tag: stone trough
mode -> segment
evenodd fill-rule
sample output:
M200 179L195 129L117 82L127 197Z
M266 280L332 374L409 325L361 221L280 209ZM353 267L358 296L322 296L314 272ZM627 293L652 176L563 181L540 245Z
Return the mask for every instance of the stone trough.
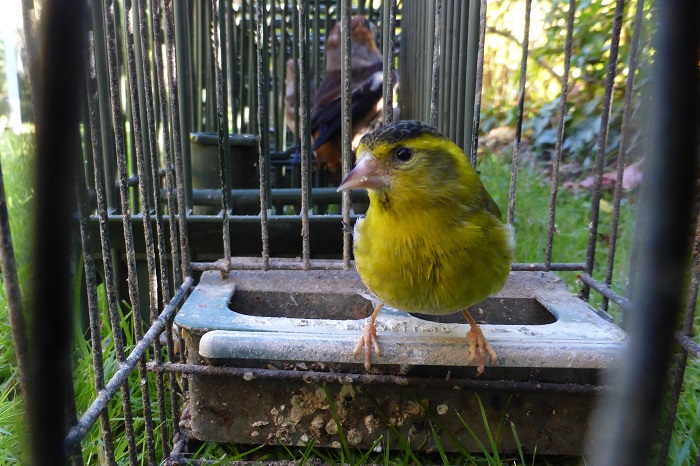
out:
M502 292L469 309L499 357L498 366L487 366L484 374L477 377L474 365L466 366L468 349L465 337L468 327L460 313L439 317L408 314L384 307L376 323L383 356L372 355L373 366L369 374L351 352L373 307L355 271L321 270L274 270L268 271L234 270L224 279L218 271L203 272L199 283L175 319L185 337L187 363L200 365L239 368L232 377L224 369L190 375L190 435L196 439L221 442L303 445L312 441L319 446L341 447L343 440L359 448L402 448L408 443L415 450L436 450L438 442L445 451L481 451L476 438L488 446L487 428L494 434L500 451L515 451L518 445L510 427L512 422L524 451L542 454L579 454L582 450L588 420L598 392L601 371L615 366L616 356L625 342L626 334L571 293L555 274L540 272L512 272Z

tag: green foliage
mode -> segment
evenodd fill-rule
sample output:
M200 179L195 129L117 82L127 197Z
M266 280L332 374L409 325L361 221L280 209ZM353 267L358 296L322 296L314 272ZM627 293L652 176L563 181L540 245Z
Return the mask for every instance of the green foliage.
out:
M596 153L601 121L615 7L615 2L607 0L586 0L577 3L573 34L565 125L565 137L562 147L563 161L575 161L585 167L592 165L592 156ZM523 126L524 136L538 157L547 160L552 158L556 139L561 81L564 68L564 55L569 2L565 0L553 0L551 4L533 4L533 22L529 52ZM514 126L517 112L517 88L519 56L511 49L508 61L485 58L485 80L492 75L504 77L508 82L484 88L484 108L482 112L482 132L498 126ZM612 93L612 102L606 156L615 156L619 146L625 88L636 4L630 2L624 10L621 37ZM489 5L489 32L486 43L493 42L494 53L504 49L503 37L513 42L522 40L519 31L510 31L511 25L517 23L521 13L511 0L501 0ZM638 145L643 135L638 128L643 117L640 113L641 101L633 99L630 147ZM648 44L649 34L644 30L641 37L638 63L648 61L651 51ZM648 70L643 66L636 71L635 92L639 93L648 84ZM505 74L496 68L508 66L511 72ZM650 23L648 7L644 22Z

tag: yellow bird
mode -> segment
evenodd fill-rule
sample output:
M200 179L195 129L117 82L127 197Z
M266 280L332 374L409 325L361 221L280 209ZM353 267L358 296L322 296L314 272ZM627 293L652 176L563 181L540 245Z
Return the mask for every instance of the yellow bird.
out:
M364 218L357 221L354 231L354 255L358 273L365 284L381 303L374 310L354 351L356 357L364 347L366 370L371 367L371 347L381 356L374 323L384 303L405 312L440 315L462 311L470 326L466 336L469 344L469 357L465 363L477 362L477 373L482 374L487 354L495 365L497 356L466 308L499 291L505 285L513 258L514 245L511 227L502 223L500 211L461 149L435 129L420 122L405 120L382 127L363 137L357 148L357 163L337 190L368 188L370 205Z

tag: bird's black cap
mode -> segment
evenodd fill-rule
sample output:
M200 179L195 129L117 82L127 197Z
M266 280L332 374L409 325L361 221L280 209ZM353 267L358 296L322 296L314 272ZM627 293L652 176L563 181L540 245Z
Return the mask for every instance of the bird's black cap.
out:
M401 120L381 127L363 137L360 143L370 149L374 147L377 143L382 142L390 144L394 144L404 140L413 139L421 136L427 134L438 137L445 138L445 136L433 127L419 121L411 120Z

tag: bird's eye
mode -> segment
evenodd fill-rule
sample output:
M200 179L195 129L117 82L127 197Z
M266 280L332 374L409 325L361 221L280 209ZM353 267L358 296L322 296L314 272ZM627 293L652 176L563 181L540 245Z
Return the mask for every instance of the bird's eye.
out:
M399 148L396 152L396 159L402 162L406 162L410 160L413 156L413 151L410 149L406 147L401 147L403 148Z

